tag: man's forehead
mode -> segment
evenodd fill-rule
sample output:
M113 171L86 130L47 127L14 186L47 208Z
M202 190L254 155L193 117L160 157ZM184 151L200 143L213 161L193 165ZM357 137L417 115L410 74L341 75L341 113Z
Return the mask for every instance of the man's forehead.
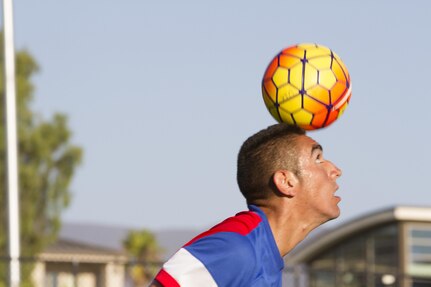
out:
M297 138L297 143L299 148L302 148L307 150L311 150L312 152L315 150L323 150L322 146L316 141L312 138L306 135L302 135Z
M303 144L312 145L316 144L320 145L317 141L307 135L299 135L297 140Z

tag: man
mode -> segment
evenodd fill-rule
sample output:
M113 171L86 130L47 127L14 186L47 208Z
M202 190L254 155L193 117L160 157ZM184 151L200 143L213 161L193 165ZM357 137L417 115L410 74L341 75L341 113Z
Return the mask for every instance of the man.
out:
M334 195L338 188L336 181L342 171L323 157L322 147L301 129L283 124L276 124L255 134L245 141L240 150L238 157L237 179L239 187L247 202L250 211L242 212L233 217L229 218L193 239L165 263L150 287L171 287L175 286L188 287L236 287L281 286L281 274L284 267L283 257L305 238L309 232L324 223L339 216L340 212L338 205L340 198Z

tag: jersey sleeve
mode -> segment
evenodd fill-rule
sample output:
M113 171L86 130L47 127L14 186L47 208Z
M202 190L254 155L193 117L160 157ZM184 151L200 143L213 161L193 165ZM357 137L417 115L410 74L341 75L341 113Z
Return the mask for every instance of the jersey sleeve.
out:
M254 249L247 238L239 234L232 232L221 232L200 239L182 248L164 264L162 269L158 274L155 279L165 287L175 287L179 286L184 287L225 287L229 286L244 287L250 287L253 280L253 276L256 272L256 258Z

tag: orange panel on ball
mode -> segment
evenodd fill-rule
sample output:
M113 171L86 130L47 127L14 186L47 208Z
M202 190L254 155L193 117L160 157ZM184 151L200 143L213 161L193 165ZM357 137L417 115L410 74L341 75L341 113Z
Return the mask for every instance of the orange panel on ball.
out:
M314 114L317 113L319 113L324 110L327 110L327 106L320 102L319 102L312 98L308 96L304 96L303 99L303 105L304 109Z
M347 90L346 84L343 82L339 81L332 87L331 92L331 100L333 105L334 105L340 100Z
M338 118L339 114L338 110L334 111L331 111L329 114L328 119L326 123L326 127L327 126L331 124Z
M303 58L305 50L297 46L293 46L283 50L281 53L284 55L291 55L299 58Z
M265 81L266 80L270 79L279 65L278 64L278 58L276 57L277 58L273 59L267 68L266 72L265 72L263 80Z
M272 80L268 80L264 82L263 87L266 91L266 92L271 99L275 102L276 101L277 89Z
M349 80L350 82L350 76L348 72L347 68L344 63L337 55L335 55L334 62L336 62L339 66L344 72L346 76L348 82Z
M332 69L337 79L341 81L348 81L348 76L346 70L343 69L340 65L338 61L334 61L332 67Z
M312 121L312 125L318 128L324 126L325 122L327 118L328 111L326 109L321 112L316 114L315 113Z
M299 58L289 55L280 55L279 60L279 66L282 67L287 68L291 68L297 65L299 65L301 64L301 60Z
M330 98L329 91L321 86L320 85L316 85L316 86L307 90L307 95L322 102L326 105L328 105L331 103Z
M268 109L275 105L275 100L269 95L268 94L264 88L262 88L262 92L264 101L266 106L267 106Z

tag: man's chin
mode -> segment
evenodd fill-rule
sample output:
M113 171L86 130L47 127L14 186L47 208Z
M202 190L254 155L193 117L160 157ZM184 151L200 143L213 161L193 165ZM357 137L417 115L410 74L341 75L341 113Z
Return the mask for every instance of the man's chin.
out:
M330 221L335 219L339 217L341 213L340 210L341 209L337 206L336 210L334 210L334 211L330 216L329 214L327 222L328 221Z

